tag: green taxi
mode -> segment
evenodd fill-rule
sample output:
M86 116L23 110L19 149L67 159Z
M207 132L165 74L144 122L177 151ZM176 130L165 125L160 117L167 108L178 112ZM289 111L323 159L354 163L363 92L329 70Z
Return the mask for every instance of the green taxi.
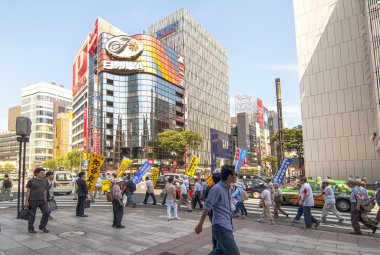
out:
M334 191L335 196L336 200L336 207L339 211L346 212L350 211L350 195L351 189L346 185L346 181L340 180L336 180L330 179L330 186ZM321 193L321 185L322 181L320 179L319 181L313 180L309 180L307 181L313 190L314 200L315 207L323 207L324 203L324 196L319 196ZM282 189L283 195L284 204L292 204L298 200L299 196L299 190L296 185L295 187L286 187ZM375 192L372 190L367 190L369 196L373 196Z

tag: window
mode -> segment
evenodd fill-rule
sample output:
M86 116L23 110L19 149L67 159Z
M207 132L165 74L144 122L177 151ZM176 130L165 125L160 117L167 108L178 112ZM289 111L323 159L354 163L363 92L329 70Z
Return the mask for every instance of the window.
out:
M58 173L56 176L56 180L59 181L71 181L72 179L72 177L70 173Z

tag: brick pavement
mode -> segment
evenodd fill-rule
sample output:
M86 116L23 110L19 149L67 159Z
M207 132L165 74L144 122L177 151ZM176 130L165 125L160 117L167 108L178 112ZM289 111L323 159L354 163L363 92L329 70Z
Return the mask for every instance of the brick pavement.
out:
M48 227L51 232L47 234L40 232L34 235L27 232L27 222L15 219L15 208L1 209L0 222L2 229L0 236L0 255L7 254L122 254L149 255L162 255L183 254L194 255L207 254L211 249L211 228L208 222L204 225L204 230L200 235L196 235L193 230L199 219L200 211L189 213L180 210L179 215L182 219L178 221L167 221L164 208L150 206L143 208L126 208L123 223L127 225L125 229L115 229L111 227L112 221L112 208L91 208L85 211L91 217L85 218L75 218L75 208L66 208L53 212L54 220L49 222ZM354 236L347 234L314 230L304 230L298 227L293 227L285 225L272 225L256 223L252 217L245 220L234 220L235 231L234 235L242 254L372 254L380 254L380 235L373 236ZM57 235L63 232L80 230L87 232L82 237L62 237ZM38 226L38 217L34 226Z

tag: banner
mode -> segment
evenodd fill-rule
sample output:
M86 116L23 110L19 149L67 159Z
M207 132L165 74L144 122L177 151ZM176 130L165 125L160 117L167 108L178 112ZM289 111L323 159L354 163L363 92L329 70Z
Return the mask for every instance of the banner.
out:
M205 182L206 182L207 186L212 186L213 184L212 174L208 176Z
M238 159L235 165L235 171L237 175L240 169L244 163L244 161L247 156L248 151L249 150L245 149L240 148L240 154Z
M194 154L190 162L188 167L185 172L185 175L190 176L188 177L193 178L194 174L195 174L196 168L199 162L199 158L196 156Z
M158 168L154 167L152 167L150 171L152 173L151 178L151 179L153 183L153 187L155 187L158 177L160 170Z
M102 191L110 191L111 189L111 180L102 180Z
M144 175L149 171L152 166L152 165L147 162L146 161L135 175L133 179L132 180L133 183L137 185L141 180Z
M272 181L274 183L278 183L280 186L283 183L286 172L286 171L289 166L293 161L292 159L288 158L285 157L280 167L276 173L276 174Z
M130 166L132 164L132 160L124 159L123 159L118 170L118 174L117 174L116 178L120 178L124 173Z
M236 150L234 160L233 165L236 165L238 161L240 154L240 148L236 148Z
M86 182L88 187L88 191L91 192L94 190L96 183L100 173L100 170L102 166L105 159L106 158L101 155L97 154L91 154L88 170Z

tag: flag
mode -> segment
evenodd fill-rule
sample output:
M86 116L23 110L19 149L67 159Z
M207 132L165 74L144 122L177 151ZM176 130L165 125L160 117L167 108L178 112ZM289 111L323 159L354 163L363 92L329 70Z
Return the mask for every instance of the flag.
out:
M235 165L235 171L237 175L239 171L242 166L243 165L248 152L248 150L246 149L240 149L240 153L237 161Z
M272 181L273 183L277 183L281 185L283 182L285 177L286 171L289 166L292 162L293 160L285 157L280 167L276 173L276 174Z

